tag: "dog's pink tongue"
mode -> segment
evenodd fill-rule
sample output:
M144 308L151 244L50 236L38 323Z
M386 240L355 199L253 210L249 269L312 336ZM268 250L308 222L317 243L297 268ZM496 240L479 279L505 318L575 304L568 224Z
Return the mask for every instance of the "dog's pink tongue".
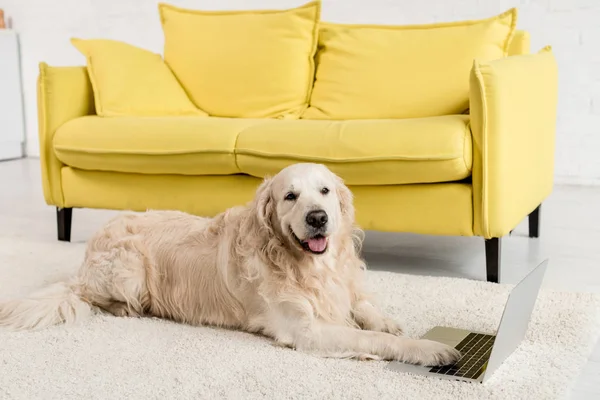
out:
M327 245L327 238L323 237L318 237L320 238L312 238L307 240L308 245L311 251L316 252L321 252L325 250Z

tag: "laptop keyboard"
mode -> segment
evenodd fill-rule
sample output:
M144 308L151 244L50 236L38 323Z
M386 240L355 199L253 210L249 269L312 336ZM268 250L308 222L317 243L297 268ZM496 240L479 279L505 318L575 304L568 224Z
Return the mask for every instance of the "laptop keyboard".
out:
M485 364L489 359L495 336L482 334L470 333L467 337L460 342L455 348L461 352L462 356L455 364L441 367L430 368L429 372L439 374L474 379L480 375Z

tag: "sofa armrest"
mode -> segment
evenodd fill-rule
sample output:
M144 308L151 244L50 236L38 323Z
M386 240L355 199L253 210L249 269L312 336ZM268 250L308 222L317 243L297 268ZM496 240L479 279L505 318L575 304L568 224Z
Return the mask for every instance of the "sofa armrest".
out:
M67 121L83 116L95 113L92 87L85 67L50 67L45 63L41 63L38 81L38 117L40 156L43 190L46 203L60 207L64 206L61 181L61 169L63 165L56 157L53 148L53 138L57 129Z
M555 135L557 104L557 66L551 50L548 46L538 54L515 56L483 63L475 61L470 77L471 128L473 139L473 173L474 233L487 238L500 237L508 233L544 200L552 192L554 165Z

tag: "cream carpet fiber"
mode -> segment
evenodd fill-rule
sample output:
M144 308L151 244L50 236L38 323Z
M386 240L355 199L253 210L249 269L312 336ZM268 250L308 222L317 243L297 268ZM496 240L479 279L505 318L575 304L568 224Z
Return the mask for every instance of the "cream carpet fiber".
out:
M434 379L397 373L384 369L386 363L323 359L274 346L266 339L248 334L204 327L190 327L156 319L126 319L100 315L80 326L66 328L61 326L38 332L0 332L0 399L136 399L207 398L249 399L258 398L283 399L346 398L363 399L548 399L565 397L591 352L600 330L600 300L597 295L543 292L538 301L526 339L486 385ZM408 335L418 336L437 324L493 332L500 318L509 287L459 279L421 277L371 271L369 281L379 292L386 311L403 322ZM36 243L20 238L0 238L0 299L20 295L46 282L54 281L76 269L84 251L83 244Z

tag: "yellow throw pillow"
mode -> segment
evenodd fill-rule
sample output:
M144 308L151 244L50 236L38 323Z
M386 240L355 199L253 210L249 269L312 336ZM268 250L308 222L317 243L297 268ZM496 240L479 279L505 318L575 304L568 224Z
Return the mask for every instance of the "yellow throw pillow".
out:
M164 4L159 5L165 40L165 60L185 89L196 106L214 116L226 117L259 118L269 117L282 118L297 118L307 107L314 76L314 56L316 51L320 10L320 2L315 1L293 9L283 10L231 11L199 11L183 9Z
M70 41L87 58L87 68L94 92L96 112L99 116L109 117L116 116L208 116L205 112L198 110L189 99L181 86L160 55L125 43L111 40L99 39L83 40L74 38Z
M308 119L348 119L415 118L463 113L468 107L469 91L469 74L474 58L484 61L505 57L516 26L517 10L512 9L502 14L485 20L407 26L346 25L326 23L321 25L315 82L309 108L302 117Z

